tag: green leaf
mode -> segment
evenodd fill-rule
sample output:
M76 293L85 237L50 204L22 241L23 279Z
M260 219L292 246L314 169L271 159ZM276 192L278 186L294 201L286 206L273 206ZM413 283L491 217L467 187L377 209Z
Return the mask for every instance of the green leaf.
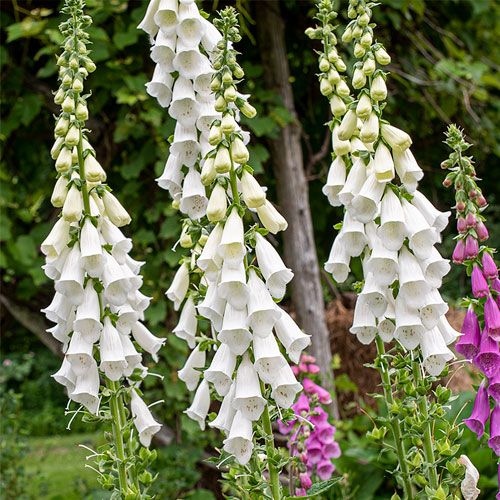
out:
M126 32L116 33L113 37L113 41L116 46L120 50L128 46L135 44L137 42L139 31L136 29Z
M313 484L311 488L307 492L307 497L310 498L318 495L324 493L330 489L336 484L341 481L342 477L336 477L329 480L320 482ZM295 500L302 499L305 497L299 496L290 496L285 498L288 500Z
M47 22L46 20L38 21L29 16L18 23L14 23L6 28L8 34L7 39L7 43L9 43L20 38L28 38L36 36L40 34L43 30Z

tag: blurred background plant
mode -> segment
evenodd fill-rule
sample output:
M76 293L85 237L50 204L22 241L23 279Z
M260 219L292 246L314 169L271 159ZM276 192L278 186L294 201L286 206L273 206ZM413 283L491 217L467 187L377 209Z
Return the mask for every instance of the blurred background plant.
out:
M60 1L4 0L0 12L1 34L0 61L1 75L0 242L2 352L0 359L2 484L0 498L100 498L92 472L81 473L86 452L76 447L78 443L95 443L95 434L78 435L84 428L75 420L72 435L66 434L65 394L49 377L58 367L58 345L50 342L39 310L50 302L52 287L40 268L43 260L38 248L56 214L49 201L54 180L49 150L52 144L53 113L57 112L50 89L56 86L55 54L61 41L58 29ZM169 287L181 250L171 251L180 234L179 215L153 180L162 172L174 124L154 100L147 97L144 85L153 71L147 37L136 29L146 7L146 2L120 0L87 0L94 23L90 30L93 58L100 68L88 78L94 94L90 107L92 137L110 181L133 216L134 258L146 260L144 292L154 297L146 316L153 332L169 338L157 370L165 379L147 379L148 400L166 399L155 411L172 432L164 436L156 465L161 474L156 486L159 498L218 498L218 475L201 461L212 449L210 432L201 435L182 412L189 400L184 384L177 383L177 372L187 355L186 344L169 334L177 319L161 292ZM488 187L490 246L499 247L500 219L496 165L500 156L500 92L499 70L500 3L486 0L387 0L374 13L384 43L396 64L389 65L391 98L388 111L395 126L411 132L415 153L426 174L422 191L441 209L452 206L452 195L441 187L440 161L447 156L443 133L450 121L464 127L475 147L477 173ZM349 284L339 290L323 282L342 420L337 426L336 438L344 453L334 462L339 473L348 477L329 494L333 498L390 498L392 488L387 473L395 463L393 456L379 457L379 448L365 437L377 406L365 393L374 392L378 381L363 363L374 357L350 339L347 329L353 312ZM316 83L316 47L304 36L314 10L313 1L282 0L278 3L286 26L285 34L295 106L302 131L302 146L319 260L325 262L331 239L331 228L341 215L337 209L327 208L321 191L329 163L329 141L323 125L330 117ZM261 82L265 70L261 56L267 48L257 45L256 25L260 16L257 2L237 0L246 36L240 44L246 55L244 68L259 116L245 124L255 135L250 150L260 182L275 190L270 142L293 118L277 93L266 89ZM485 498L492 497L496 486L494 457L489 449L478 448L471 431L464 429L462 452L468 455L481 472L480 487ZM457 302L468 288L464 275L456 267L444 284L443 295ZM470 401L471 374L465 374L454 388L463 391L453 403L450 420ZM202 6L209 14L233 1L202 1ZM440 251L449 257L453 244L448 232ZM339 23L346 24L346 5L341 5ZM63 465L66 478L59 477Z

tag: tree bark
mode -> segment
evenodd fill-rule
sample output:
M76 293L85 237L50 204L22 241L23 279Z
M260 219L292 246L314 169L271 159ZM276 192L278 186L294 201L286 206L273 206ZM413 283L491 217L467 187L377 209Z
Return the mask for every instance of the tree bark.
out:
M277 183L277 189L279 204L289 224L288 230L284 232L285 260L295 273L291 286L292 301L300 324L306 333L312 334L312 353L321 369L322 384L331 392L333 401L332 412L338 418L338 408L335 396L329 333L326 323L324 302L320 278L320 273L315 245L309 201L309 191L304 169L300 124L297 118L294 102L284 34L284 22L280 12L280 1L257 1L255 5L257 36L264 69L264 80L267 87L276 91L281 97L285 107L293 117L293 121L281 129L278 138L269 140L273 165Z

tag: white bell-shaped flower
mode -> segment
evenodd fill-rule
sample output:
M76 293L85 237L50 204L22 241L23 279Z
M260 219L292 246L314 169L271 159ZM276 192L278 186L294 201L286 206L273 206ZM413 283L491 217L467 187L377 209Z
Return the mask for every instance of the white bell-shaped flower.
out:
M40 311L45 314L48 320L55 323L65 322L69 318L70 312L74 307L71 301L64 295L62 293L56 292L50 304L45 308Z
M225 218L227 209L227 197L226 188L220 184L216 183L212 190L207 207L206 212L207 217L210 222L217 222L222 220Z
M99 394L100 379L99 378L98 368L96 362L93 361L86 372L76 377L75 385L73 390L69 395L70 399L84 406L90 413L97 415L100 401Z
M45 330L50 333L55 339L62 343L62 352L66 352L70 341L70 334L73 330L72 325L72 319L66 322L57 323L54 327ZM74 318L74 311L70 312L71 318Z
M235 396L233 402L233 407L237 410L241 411L243 415L250 420L255 421L259 419L263 411L267 401L262 397L259 379L258 375L254 367L249 358L248 353L245 353L237 372L236 381L236 387Z
M197 331L197 321L196 310L192 296L188 296L181 312L177 326L173 329L173 333L179 338L185 340L188 344L190 348L194 348L195 344L195 339Z
M197 266L204 272L206 277L209 282L213 282L217 277L222 264L222 258L218 251L223 232L223 227L221 224L217 224L212 230L206 242L200 255L197 260Z
M216 352L209 368L205 372L204 376L206 380L214 385L216 392L221 396L227 395L231 387L233 374L236 363L236 356L231 351L228 345L221 343Z
M401 181L409 193L414 193L417 188L418 182L422 179L424 174L422 170L419 166L409 148L403 151L394 150L393 153L394 162L396 171Z
M83 296L84 270L81 264L81 255L78 243L75 243L68 254L61 273L60 279L55 284L55 290L60 293L66 296L71 303L78 305L83 301Z
M75 332L79 332L88 343L93 343L98 342L102 328L100 320L100 308L98 295L93 285L93 281L89 279L84 291L83 302L78 306L73 327Z
M265 337L255 335L253 338L254 365L261 380L267 383L271 383L278 375L280 369L287 364L285 359L280 352L279 347L273 334L271 333Z
M287 222L274 206L272 203L266 200L264 204L260 206L256 209L259 218L263 226L274 235L281 231L285 231L288 226Z
M434 328L437 324L441 316L442 316L448 311L449 307L443 300L438 290L436 289L431 289L425 296L422 302L422 305L419 310L422 323L426 329Z
M81 333L75 331L72 335L66 354L66 358L71 365L72 371L78 376L84 374L89 368L94 361L93 354L93 343L88 341Z
M254 209L260 207L265 203L266 199L266 194L264 190L255 178L250 172L245 169L242 173L240 183L241 187L242 197L244 201L248 208Z
M178 376L186 385L189 391L195 390L198 385L201 374L200 369L204 368L206 360L206 351L201 351L197 345L187 359L182 369L178 371Z
M182 162L174 155L169 153L162 175L155 180L161 188L167 190L174 199L180 197L182 190L182 183L184 178L184 174L182 171Z
M255 234L256 244L255 251L259 267L266 282L267 287L274 298L281 299L284 295L286 291L286 285L293 279L293 273L290 269L286 267L283 261L278 253L267 239L258 233Z
M196 129L193 125L185 126L179 122L175 126L173 142L170 147L170 154L173 154L180 163L188 167L193 167L197 161L199 152L198 138Z
M323 186L322 191L328 199L329 203L333 206L339 206L342 204L338 195L345 185L346 179L346 166L344 161L341 156L337 156L333 161L329 169L326 184Z
M209 319L215 331L219 332L222 327L222 323L226 302L223 298L219 296L217 286L215 283L209 283L203 300L197 307L199 314L205 318Z
M271 385L272 390L271 392L271 396L279 407L289 409L295 400L297 393L302 390L302 386L296 379L289 365L285 364L279 371L276 377L272 380Z
M200 67L199 73L194 77L193 87L197 94L197 100L201 106L205 103L212 103L212 108L215 102L213 94L210 87L214 75L214 71L208 58L203 58L203 67ZM214 108L211 113L217 113L218 117L220 117L220 113L215 112ZM201 110L200 115L201 117Z
M229 433L236 411L232 405L234 397L236 384L233 382L228 392L224 397L220 408L216 418L212 422L208 423L209 427L216 428L227 434Z
M138 352L133 343L129 335L125 335L120 333L119 336L121 342L124 355L127 365L123 372L123 376L130 377L135 369L136 368L141 366L142 359L142 355Z
M155 10L154 19L155 24L167 35L172 35L175 33L177 24L178 24L178 19L177 15L178 11L178 4L177 0L159 0L158 6Z
M205 30L205 25L201 20L201 16L195 2L187 4L180 4L178 11L178 20L179 22L176 28L177 35L183 43L192 47L198 47Z
M436 229L440 233L446 228L451 212L449 211L445 212L441 212L435 208L433 204L421 193L418 190L413 195L412 204L419 210L426 220L428 224Z
M431 227L417 208L406 200L402 199L402 204L405 217L409 240L409 248L421 259L425 259L429 257L433 245L439 241L439 235L434 228Z
M177 39L176 55L173 61L174 68L182 77L194 80L197 75L206 73L209 62L207 58L200 52L198 48L187 44L181 39Z
M145 16L141 22L136 28L144 30L150 37L151 42L158 31L159 27L155 21L155 15L157 11L160 4L160 0L151 0L148 5L147 10Z
M338 135L338 126L333 129L332 135L332 146L333 150L337 156L342 156L347 154L351 152L351 144L349 140L341 140Z
M133 290L128 294L127 299L131 307L133 307L139 314L139 319L143 320L144 316L143 312L148 308L151 302L152 298L148 297L138 290Z
M220 113L216 112L214 108L214 103L212 99L206 101L201 99L198 94L197 100L199 104L199 114L196 123L196 128L204 135L208 138L213 121L220 118ZM195 81L194 88L199 93L202 88L203 90L204 82L201 77L206 76L211 76L211 73L206 75L199 75Z
M64 386L69 394L74 391L76 380L76 375L73 371L70 363L65 357L59 370L55 373L52 376L56 382Z
M205 430L205 422L206 418L210 405L210 392L208 383L205 379L200 384L197 389L191 405L185 412L188 416L190 418L195 421L199 424L201 430Z
M152 334L141 322L136 322L132 327L131 332L135 340L143 350L151 354L154 360L157 361L157 353L167 339L157 337Z
M398 254L396 251L387 249L384 245L382 239L377 236L373 225L367 225L366 228L367 237L372 249L370 256L364 265L366 271L374 274L381 285L390 285L396 278L398 270Z
M106 243L112 246L112 255L120 265L121 264L125 263L127 255L132 249L132 240L124 235L120 229L116 226L106 217L102 217L99 219L100 223L100 231Z
M105 259L104 270L102 278L104 286L104 296L109 303L116 306L122 306L127 300L127 296L132 287L132 283L130 282L130 278L113 256L106 253L104 253Z
M245 466L249 461L252 455L253 450L252 427L252 421L244 416L243 411L237 411L234 416L228 437L224 441L224 451L234 456L238 463Z
M353 199L360 191L366 180L367 174L367 168L362 159L359 158L354 160L353 164L346 179L344 186L338 194L339 199L342 205L346 206L346 207L350 205Z
M180 201L180 209L183 213L187 214L190 219L198 220L205 215L206 208L208 203L208 200L205 194L205 188L202 183L200 174L197 169L191 167L188 172L184 181L182 195Z
M72 184L69 190L64 203L62 210L62 216L66 221L71 222L77 222L81 219L83 208L83 204L81 192L76 186L75 184Z
M445 315L442 315L437 323L437 327L442 336L445 343L447 345L453 344L462 334L453 328L448 321Z
M218 249L219 254L222 258L225 266L235 268L239 267L245 255L246 251L244 240L244 233L243 222L236 208L233 208L225 223L221 240Z
M414 349L419 345L421 338L425 331L425 329L422 323L417 309L410 306L400 293L396 299L395 314L396 329L393 336L407 349Z
M176 38L165 34L165 32L160 30L157 35L154 43L151 49L151 58L154 62L163 66L165 71L172 73L174 70L173 61L175 54Z
M236 309L228 302L225 308L222 327L217 337L218 340L223 343L228 345L232 352L236 355L242 355L248 348L251 342L252 336L248 329L247 322L247 313L246 308L240 309Z
M177 311L185 297L189 286L189 267L187 263L183 263L178 269L170 286L166 293L167 296L170 301L174 302L174 309Z
M367 345L373 341L378 331L375 317L366 300L363 296L359 296L356 302L354 313L353 323L349 331L356 336L361 343Z
M421 305L423 300L430 287L426 281L422 272L421 268L417 259L406 247L402 247L399 256L399 276L400 290L399 292L411 306L418 307Z
M422 365L429 375L434 376L439 376L445 367L447 362L451 361L455 356L446 345L444 340L438 328L436 326L422 335L420 345L422 352Z
M146 88L147 92L151 97L156 98L161 107L167 108L171 104L172 98L172 93L173 79L167 67L166 67L160 63L155 66L151 82L146 83Z
M426 280L430 286L437 288L441 286L444 275L445 276L449 273L451 266L448 260L443 258L435 247L432 247L430 254L426 259L420 262Z
M341 239L337 237L334 241L327 261L324 266L324 269L329 272L337 283L343 283L348 277L350 270L350 260L351 258L345 245L343 244Z
M216 47L217 43L222 39L222 35L212 23L205 19L201 17L201 21L204 27L203 34L201 41L202 45L205 50L210 56Z
M406 229L404 213L401 203L398 197L392 189L386 189L381 202L380 211L380 215L381 221L377 231L380 238L383 244L387 249L395 251L400 250L406 235Z
M222 267L218 289L218 294L235 308L238 309L244 309L249 299L249 289L246 283L245 267L242 260L237 268L231 268L225 260Z
M171 117L185 125L194 125L198 116L199 110L199 104L197 103L193 87L191 80L181 76L176 79L173 88L172 101L169 112Z
M119 227L129 224L131 220L131 217L119 201L110 191L104 190L102 197L102 201L104 206L106 215L107 215L112 223Z
M139 439L143 447L149 447L152 439L155 434L160 431L161 425L155 421L149 409L144 401L140 397L135 390L131 390L131 408L134 424L139 434Z
M373 174L368 176L360 191L352 200L350 208L354 217L358 220L364 223L367 223L374 220L379 211L380 201L384 192L385 184L379 182Z
M41 245L41 252L47 257L56 259L66 246L69 240L69 233L70 223L61 217L56 222L50 232Z
M390 182L394 178L395 174L395 169L393 159L390 151L387 147L383 142L379 142L375 154L373 161L373 167L375 176L378 182L384 183L385 182Z
M387 301L387 307L384 315L378 318L378 322L377 327L380 338L385 342L390 342L394 338L395 328L395 305L394 300L392 296L392 290L389 289L386 295Z
M134 259L128 255L124 253L124 262L122 262L122 265L125 265L131 270L133 274L138 275L140 274L140 271L142 267L145 263L145 261L139 261Z
M263 337L268 336L271 332L274 325L281 315L281 310L277 308L264 282L258 276L254 270L250 268L248 283L249 292L248 309L248 323L255 335Z
M109 317L104 317L104 326L102 331L99 345L101 362L100 369L105 372L106 376L111 380L116 381L122 376L124 371L127 367L127 362L124 355L122 343L120 339L120 334L112 324Z
M381 285L380 281L377 276L370 272L366 272L365 275L365 283L359 297L362 297L365 302L376 317L379 317L383 315L387 307L387 300L386 298L387 288Z
M403 151L407 149L412 145L412 141L409 135L405 132L387 123L383 123L381 126L381 132L382 136L392 149L398 151Z
M275 325L275 331L281 343L285 349L290 359L295 363L299 363L301 353L311 342L310 336L304 333L286 311L282 310L282 313Z
M99 232L97 228L92 222L90 218L86 218L81 230L80 239L80 246L82 262L82 266L90 276L96 277L101 274L103 267L103 259L101 242Z
M353 217L350 210L346 210L343 223L342 228L337 237L337 238L341 240L342 247L346 249L346 251L350 257L357 257L362 253L367 243L367 239L365 234L364 225Z

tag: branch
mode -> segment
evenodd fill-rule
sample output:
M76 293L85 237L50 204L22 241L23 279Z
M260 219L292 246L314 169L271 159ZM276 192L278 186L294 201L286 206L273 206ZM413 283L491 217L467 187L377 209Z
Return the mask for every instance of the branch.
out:
M319 151L311 155L305 168L305 172L308 179L312 173L314 166L324 158L327 156L330 150L331 134L329 127L326 127L326 131L324 139L321 147Z

